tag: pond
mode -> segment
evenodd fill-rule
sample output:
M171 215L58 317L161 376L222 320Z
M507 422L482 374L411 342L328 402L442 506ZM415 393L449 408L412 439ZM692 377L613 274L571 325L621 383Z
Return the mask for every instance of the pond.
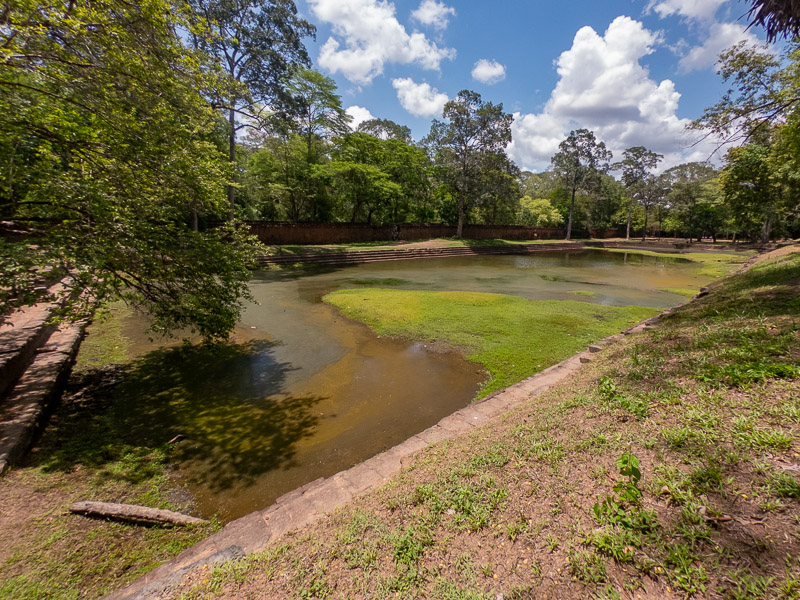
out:
M571 299L617 306L670 307L686 299L667 290L704 286L708 279L696 274L697 264L671 256L649 256L589 250L514 256L464 257L375 263L343 268L255 272L250 288L258 304L248 306L231 343L213 351L195 347L161 347L146 340L144 320L132 316L125 321L123 331L137 356L116 392L123 401L114 404L129 424L131 439L163 443L178 434L185 436L174 452L177 480L193 495L200 515L216 514L225 522L269 505L279 496L316 478L330 476L397 444L466 405L475 397L486 377L480 365L466 361L460 354L434 345L378 337L365 326L342 317L337 310L320 299L335 289L366 287L493 292L547 300Z

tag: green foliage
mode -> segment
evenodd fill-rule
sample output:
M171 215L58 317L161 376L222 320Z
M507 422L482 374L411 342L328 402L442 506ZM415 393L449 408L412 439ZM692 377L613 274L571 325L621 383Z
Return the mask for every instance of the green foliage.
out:
M498 163L502 165L501 170L508 170L504 148L511 140L511 129L512 115L503 113L503 105L484 102L479 94L468 90L462 90L455 99L448 101L443 110L444 121L434 120L427 141L435 160L438 176L457 202L458 233L456 237L461 237L462 229L468 210L481 194L487 176L491 177Z
M602 377L599 382L598 391L601 397L607 404L618 407L633 414L639 419L643 419L647 417L649 410L648 402L642 398L631 397L620 392L617 386L611 378L607 377Z
M520 200L520 212L518 218L519 224L537 227L553 227L561 225L564 221L564 217L560 213L546 198L541 198L533 199L529 196L523 196Z
M191 327L207 338L221 338L233 327L247 291L248 270L258 246L236 226L193 232L192 215L218 216L225 213L224 188L230 174L216 141L217 115L205 99L221 87L220 81L200 67L205 58L186 50L175 30L188 24L164 0L154 0L133 4L109 0L87 4L47 5L30 2L16 3L3 13L7 37L0 74L0 159L9 166L0 177L0 217L27 232L23 241L0 243L2 311L35 300L41 279L71 275L66 313L75 316L87 309L75 293L86 290L97 302L119 297L152 313L157 331ZM37 278L13 277L16 272L36 270Z
M593 513L598 523L631 531L646 532L653 530L657 525L655 514L651 511L641 509L642 492L638 486L641 476L639 459L629 452L625 452L615 461L620 474L627 479L616 482L614 489L615 496L606 496L600 503L596 503L593 507Z
M607 171L612 154L602 141L598 142L592 132L586 129L578 129L570 132L567 138L560 143L558 152L551 159L554 171L561 180L563 186L571 197L568 214L566 239L570 240L576 194L578 190L593 191L599 186L601 174Z

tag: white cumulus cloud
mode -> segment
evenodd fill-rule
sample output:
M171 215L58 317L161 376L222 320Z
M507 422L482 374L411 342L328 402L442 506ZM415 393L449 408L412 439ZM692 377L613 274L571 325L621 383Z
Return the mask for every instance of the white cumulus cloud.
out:
M392 85L396 89L398 98L401 104L407 111L413 115L421 117L427 117L440 116L445 105L449 99L447 95L430 86L428 83L416 83L410 78L399 78L392 80Z
M650 0L646 8L646 12L654 11L662 18L674 15L678 15L687 19L694 20L713 20L714 17L719 7L729 1L727 0Z
M361 123L375 118L368 109L364 107L353 105L344 110L352 119L349 126L355 131Z
M423 0L417 9L411 13L412 18L424 25L431 26L437 29L446 29L450 17L456 15L455 9L435 0Z
M333 34L321 47L318 61L320 66L333 73L341 73L352 82L359 84L368 84L377 76L382 74L385 63L414 64L429 70L439 70L441 61L456 57L453 49L439 47L422 33L414 31L410 35L397 19L394 4L385 0L309 0L309 4L315 17L321 21L332 25Z
M704 69L715 65L722 51L733 46L741 41L745 41L750 45L755 46L760 43L756 35L746 30L744 25L737 23L715 23L710 26L708 34L704 43L689 50L679 61L679 66L683 72Z
M495 60L480 59L475 64L471 74L474 79L483 83L491 85L499 82L506 78L506 67Z
M571 129L588 128L619 158L624 150L633 146L642 145L665 156L664 165L670 166L686 160L705 159L711 153L708 146L687 150L690 140L685 131L688 120L679 118L677 112L680 96L671 80L654 81L640 60L653 52L660 40L658 35L646 29L640 22L621 15L613 21L602 36L587 26L577 31L570 49L562 53L556 63L560 78L541 114L516 114L512 129L513 141L509 149L510 156L521 166L539 170L547 168L550 159Z

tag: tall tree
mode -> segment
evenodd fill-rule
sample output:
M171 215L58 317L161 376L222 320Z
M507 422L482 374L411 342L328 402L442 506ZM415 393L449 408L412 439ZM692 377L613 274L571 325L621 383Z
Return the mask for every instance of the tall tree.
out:
M735 222L740 229L749 234L751 239L758 239L763 243L768 243L776 225L786 213L798 209L798 188L791 181L787 181L787 174L796 180L796 174L781 168L782 157L777 157L772 145L751 143L739 147L731 148L726 155L726 166L721 170L720 179L722 190Z
M230 81L225 91L213 100L225 112L228 125L228 153L231 164L236 164L236 139L238 131L249 124L259 123L267 112L285 110L292 104L285 91L284 80L290 69L298 65L309 66L309 61L302 39L315 34L315 27L299 18L293 0L188 0L190 17L189 32L194 46L216 59L219 68L228 75ZM229 205L229 217L233 218L235 206L235 187L231 183L227 189Z
M336 83L330 78L312 69L298 68L293 71L287 86L287 91L297 104L297 111L293 116L294 126L298 133L306 142L308 164L316 163L318 157L314 156L314 141L318 139L327 140L344 135L350 130L348 124L352 119L342 107L341 98L337 93Z
M650 171L656 168L663 156L649 150L642 146L630 147L623 152L623 160L612 165L612 169L622 171L622 181L626 188L628 196L628 203L626 233L626 240L630 238L632 207L634 200L641 201L644 183Z
M566 241L571 238L576 193L580 190L591 191L599 185L600 175L608 170L612 153L606 149L605 144L596 140L594 133L586 129L572 130L567 138L559 144L559 151L551 159L552 166L570 195L570 202L567 226Z
M76 315L82 311L80 291L88 291L92 304L120 297L151 312L157 330L192 327L208 338L222 338L235 325L250 276L248 268L258 247L233 227L196 232L189 227L190 211L199 208L211 215L225 214L224 184L228 179L227 162L212 139L219 115L206 103L214 82L197 69L199 58L186 50L175 30L185 25L167 0L132 3L121 0L100 0L89 3L12 3L0 13L4 35L3 59L0 65L0 159L5 167L0 174L0 217L24 235L23 240L0 239L0 319L14 307L40 300L41 279L67 276L66 308Z
M708 210L699 208L701 201L705 194L704 185L716 176L716 170L707 162L692 162L678 165L666 170L662 175L669 185L668 201L672 210L673 220L690 239L697 237L699 241L704 229L703 215L707 214Z
M503 153L506 146L511 140L512 115L503 112L503 105L484 102L479 94L463 89L456 98L445 104L442 117L445 121L434 120L427 141L434 153L436 162L457 204L457 237L461 237L467 211L476 200L480 188L482 166L488 155Z
M412 141L411 131L409 127L398 124L390 120L373 118L358 124L357 131L369 134L382 139L395 139L410 144Z

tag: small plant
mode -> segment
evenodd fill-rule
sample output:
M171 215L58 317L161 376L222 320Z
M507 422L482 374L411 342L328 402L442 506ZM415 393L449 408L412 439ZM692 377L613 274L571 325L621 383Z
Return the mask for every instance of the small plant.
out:
M431 531L425 527L420 527L408 526L402 536L401 535L396 541L393 554L395 562L410 567L419 560L427 547L433 545L433 536Z
M598 555L593 552L582 551L570 553L569 571L576 579L586 584L596 584L605 582L607 575L606 566L604 560Z
M597 503L592 507L596 520L602 524L618 525L630 529L651 529L655 524L655 516L647 511L628 511L629 508L638 509L641 503L642 493L637 484L641 481L640 460L633 454L626 452L617 460L616 465L621 475L627 479L615 483L614 489L615 496L606 496L601 503Z
M505 531L510 540L513 541L521 534L527 529L527 523L523 516L519 515L513 523L507 523L505 526Z
M608 404L619 408L631 413L639 419L645 419L649 412L649 405L647 401L642 398L633 398L621 393L616 384L608 377L602 377L599 382L598 391L602 399Z
M800 481L788 473L784 472L779 472L772 477L770 481L770 485L777 496L781 497L788 497L800 500Z

